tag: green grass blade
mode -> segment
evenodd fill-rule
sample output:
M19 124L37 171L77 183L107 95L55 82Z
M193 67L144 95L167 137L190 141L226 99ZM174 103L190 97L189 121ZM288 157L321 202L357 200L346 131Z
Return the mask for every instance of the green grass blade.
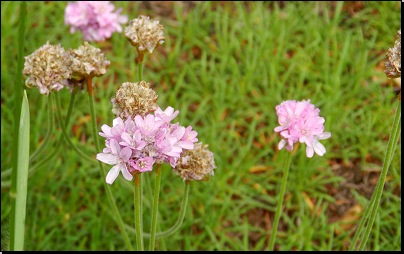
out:
M30 126L29 109L27 96L25 90L24 93L20 120L19 137L18 154L17 156L18 160L16 170L16 192L9 191L12 199L12 209L11 214L13 223L12 230L10 233L10 250L18 251L22 251L24 246L24 239L25 223L26 211L27 189L28 175L29 153L29 144Z

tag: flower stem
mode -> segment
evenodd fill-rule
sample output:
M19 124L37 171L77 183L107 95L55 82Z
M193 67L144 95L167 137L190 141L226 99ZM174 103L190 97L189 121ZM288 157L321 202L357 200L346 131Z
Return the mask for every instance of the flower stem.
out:
M138 80L139 82L143 80L143 63L141 62L139 63L138 64Z
M133 248L129 240L129 238L124 227L124 225L121 217L118 210L114 199L112 193L110 186L105 182L106 175L101 161L98 161L101 173L102 179L102 181L106 190L107 196L109 200L114 214L117 221L123 237L128 249L132 252ZM94 138L95 146L97 153L101 151L98 137L96 119L95 113L94 100L93 96L89 93L88 95L90 104L90 110L92 126L92 130Z
M353 251L356 247L356 243L359 237L359 236L362 232L364 225L365 224L374 205L375 198L376 196L375 191L371 198L365 211L364 214L361 219L360 224L354 236L354 238L349 249L349 251ZM379 188L378 187L380 184L380 179L381 179L380 177L375 188L375 190Z
M149 251L154 251L155 243L155 238L157 221L158 209L159 194L162 171L161 173L161 167L159 164L157 167L156 175L156 179L154 197L154 203L152 215L151 235L150 240L150 244Z
M188 181L186 182L184 182L184 194L181 207L179 214L179 216L175 224L169 229L163 232L159 232L155 234L156 239L167 237L171 235L177 231L181 226L183 222L185 215L188 197L189 196L190 184ZM150 238L151 236L151 234L145 233L144 232L144 237Z
M62 130L63 135L65 136L66 140L70 146L77 154L81 156L85 159L91 162L95 163L97 161L91 157L87 155L74 145L69 136L66 129L67 125L66 127L63 123L63 120L61 112L61 106L59 94L56 91L55 95L56 101L57 116L59 120L60 126Z
M365 233L360 245L359 249L362 251L365 247L371 231L376 216L380 201L389 166L390 166L396 145L395 143L398 139L400 129L397 127L401 126L401 102L399 102L396 113L388 144L387 152L386 153L380 178L380 183L375 190L376 194L375 201Z
M289 168L290 166L291 156L291 152L289 152L287 158L285 166L282 184L281 188L281 192L279 198L273 226L269 247L269 250L273 251L275 243L277 228L279 221L282 205L285 192Z
M53 110L52 93L50 93L47 99L48 99L48 129L44 139L41 145L30 157L30 163L36 159L42 152L48 143L50 139L51 135L53 131L54 125L54 115Z
M140 201L140 179L139 174L136 174L135 177L135 199L134 197L135 205L135 223L136 235L137 249L138 251L142 251L143 250L142 245L142 232L141 221L140 214L141 216Z

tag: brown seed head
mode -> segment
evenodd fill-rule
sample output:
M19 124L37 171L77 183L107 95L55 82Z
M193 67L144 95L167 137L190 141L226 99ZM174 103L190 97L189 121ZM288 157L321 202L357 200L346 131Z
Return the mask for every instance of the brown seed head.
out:
M190 150L184 150L184 151L178 161L177 166L173 170L178 176L184 180L198 180L196 181L205 180L209 180L209 176L214 174L213 170L216 168L214 161L213 153L207 149L208 145L202 145L202 142L194 144L194 149Z
M145 54L152 53L155 48L164 43L165 38L163 33L164 27L157 21L151 21L148 16L141 15L139 18L130 21L129 26L125 28L124 33L125 37L129 40L132 45L138 48L139 51Z
M118 117L125 119L130 116L131 116L133 120L136 115L140 115L144 116L150 113L155 111L158 107L156 103L158 95L153 90L149 88L150 84L143 81L140 82L134 83L127 82L123 83L116 93L116 96L111 98L111 102L113 106L112 112Z
M392 78L396 78L401 77L401 31L400 29L397 33L398 37L393 48L389 47L389 49L386 55L388 58L388 62L385 63L386 67L385 74L386 72L387 77Z
M84 45L82 45L77 49L68 49L71 55L73 76L77 77L77 79L91 78L96 76L97 77L101 76L105 74L110 64L110 60L106 59L104 55L99 48L95 48L87 42L84 42Z
M58 91L68 84L67 80L71 77L72 72L70 67L71 63L70 56L60 45L51 45L48 40L47 43L25 58L23 74L28 76L25 82L28 87L38 87L41 94L49 95L49 91Z

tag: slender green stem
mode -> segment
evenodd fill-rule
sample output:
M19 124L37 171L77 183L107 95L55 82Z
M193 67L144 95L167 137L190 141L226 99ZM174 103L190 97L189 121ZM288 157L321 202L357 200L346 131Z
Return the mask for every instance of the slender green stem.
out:
M53 131L54 125L54 117L53 108L52 93L50 93L47 99L48 99L48 129L44 139L41 145L30 157L30 163L36 159L42 152L48 143L50 139L51 135Z
M398 137L400 123L401 119L401 102L399 102L396 113L388 144L387 152L385 157L381 174L381 180L380 184L376 190L375 188L376 196L375 201L365 233L360 245L359 249L362 251L365 247L367 242L376 216L380 201L387 173L394 153L394 149L397 145L393 142L399 139L396 139L396 134Z
M156 239L158 239L170 236L178 230L182 224L185 216L187 202L189 194L190 184L189 184L185 182L184 185L184 193L182 201L182 205L179 214L179 216L175 224L169 229L163 232L160 232L156 233ZM129 231L133 233L136 233L135 229L131 226L127 224L125 224L125 228ZM152 234L144 232L142 237L149 238L150 238Z
M64 135L61 133L58 140L56 145L52 153L45 158L39 162L35 164L35 166L30 169L29 172L29 176L31 176L38 168L51 160L58 152L61 147L62 143L63 143ZM68 110L64 123L63 123L66 129L68 125L71 117L71 116L74 106L76 94L72 93L71 96L69 103Z
M291 157L291 152L289 152L287 158L285 166L282 184L281 189L281 191L278 202L277 209L275 216L272 233L270 241L269 248L272 252L273 251L275 243L277 228L279 221L282 205L285 192L286 188L287 179L290 165Z
M67 125L66 127L63 123L63 120L61 112L61 106L60 99L58 93L55 93L56 102L57 116L59 120L63 135L64 135L66 140L70 146L77 154L81 156L85 159L89 161L89 162L96 163L96 160L93 158L87 155L74 145L69 136L66 129Z
M138 66L138 78L139 82L143 80L143 63L139 63Z
M124 227L124 225L121 217L118 210L114 199L112 193L110 186L106 183L105 178L106 180L106 175L101 161L97 161L99 162L100 172L101 170L102 181L106 190L107 196L111 205L114 215L117 221L121 231L122 235L127 246L128 250L132 251L134 249L133 248L129 240L129 238ZM98 152L102 151L101 150L100 145L98 137L96 121L94 102L94 100L93 96L89 93L88 95L90 104L91 119L92 125L92 130L94 138L96 150Z
M155 234L156 239L167 237L171 235L177 231L181 226L183 222L185 215L186 209L189 193L190 187L190 183L184 182L184 194L181 207L179 214L179 216L175 224L169 229L163 232L159 232ZM143 237L150 238L152 234L144 233Z
M154 251L155 245L155 238L157 221L158 209L159 196L161 177L162 173L160 165L158 165L156 175L156 179L154 197L154 203L152 215L151 234L150 240L150 244L149 251Z
M364 226L367 220L374 205L375 197L376 197L376 193L375 191L371 198L365 211L364 214L361 219L360 224L354 236L354 238L349 249L349 251L353 251L355 249L356 251L356 243L359 237L362 232ZM380 177L375 188L375 190L379 188L378 187L380 184L381 179Z
M142 245L142 237L141 218L140 199L140 178L138 174L136 175L135 176L135 195L134 199L135 205L135 223L136 235L137 249L138 251L142 251L143 250Z
M22 104L21 105L22 93L22 89L23 83L22 78L23 60L24 62L23 55L25 30L26 22L26 5L25 1L22 1L20 7L19 23L18 42L17 68L16 71L16 81L14 87L14 123L12 159L12 165L14 169L17 169L18 165L19 137L19 132L20 124L19 126ZM15 238L13 237L16 231L15 224L15 216L16 202L11 202L10 225L10 233L11 237L10 242L10 251L16 250L15 247L16 245ZM10 193L17 193L17 182L16 184L17 176L17 170L14 170L11 176L11 184Z
M150 174L141 174L145 176L145 183L148 196L148 200L153 200L152 194L151 191L152 187L151 189L150 178ZM163 251L166 250L165 242L164 238L159 238L161 239L160 241L162 246L161 246ZM157 219L157 231L161 232L161 226ZM160 214L157 210L157 217L161 216L160 215ZM152 209L151 205L150 204L150 209ZM145 232L142 234L146 234Z

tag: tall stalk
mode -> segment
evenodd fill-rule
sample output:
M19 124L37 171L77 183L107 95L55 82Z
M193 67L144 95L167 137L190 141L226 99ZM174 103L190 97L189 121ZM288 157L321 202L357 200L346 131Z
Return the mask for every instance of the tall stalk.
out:
M106 190L107 196L111 205L114 215L117 220L120 229L125 242L127 246L128 250L134 250L131 244L123 223L123 221L120 215L114 199L112 193L110 186L106 183L105 178L106 180L106 175L103 167L103 163L100 161L98 161L99 166L101 171L102 181ZM88 96L90 104L90 109L92 128L94 139L96 151L99 154L101 150L100 145L98 137L96 120L94 103L94 99L92 95L92 80L87 78L87 84Z
M285 166L282 184L281 188L281 192L279 198L273 226L269 247L269 250L273 251L275 243L277 228L279 221L282 205L286 188L287 179L290 165L291 157L291 152L289 152L287 158Z

